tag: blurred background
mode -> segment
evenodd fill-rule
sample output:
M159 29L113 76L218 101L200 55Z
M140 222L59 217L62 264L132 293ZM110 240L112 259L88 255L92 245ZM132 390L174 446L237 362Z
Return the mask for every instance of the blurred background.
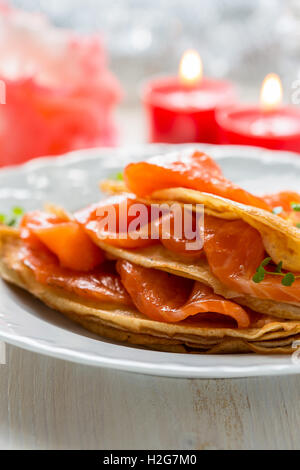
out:
M226 77L238 83L242 94L247 96L252 94L257 96L260 85L265 75L270 72L278 73L287 89L300 73L300 0L113 0L11 0L10 4L31 11L39 11L45 13L55 25L72 28L83 33L100 32L103 36L110 55L111 67L120 80L126 92L126 100L135 105L138 101L138 87L140 82L151 75L177 71L180 58L185 50L192 47L198 50L203 61L205 74L221 78Z
M31 12L40 12L46 15L54 25L60 28L70 28L85 35L100 34L108 51L110 68L120 83L123 90L123 99L116 112L120 144L145 142L145 130L139 95L140 84L147 78L153 75L165 73L176 73L181 56L186 49L193 48L199 51L203 62L205 75L233 80L237 84L241 98L249 101L258 99L261 82L267 73L274 72L280 74L283 84L285 102L290 102L292 91L292 84L300 75L300 0L113 0L9 0L9 5Z

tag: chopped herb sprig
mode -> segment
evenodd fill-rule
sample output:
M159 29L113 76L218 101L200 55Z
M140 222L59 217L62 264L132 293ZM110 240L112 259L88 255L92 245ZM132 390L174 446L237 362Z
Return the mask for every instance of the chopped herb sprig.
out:
M300 203L294 202L292 202L291 205L292 210L298 212L300 212Z
M123 181L123 173L121 172L119 172L111 176L111 179L118 181Z
M16 206L11 209L11 210L9 214L5 214L1 213L0 216L0 224L3 224L8 226L13 227L17 226L20 220L20 219L24 213L24 211L21 207L17 206Z
M292 273L290 272L286 273L282 272L282 268L283 262L281 261L277 264L274 271L270 271L266 270L266 268L272 260L270 257L266 257L258 267L252 279L255 283L259 283L262 282L267 274L280 276L282 277L281 284L285 286L290 286L294 283L296 278L300 278L300 276L296 276Z

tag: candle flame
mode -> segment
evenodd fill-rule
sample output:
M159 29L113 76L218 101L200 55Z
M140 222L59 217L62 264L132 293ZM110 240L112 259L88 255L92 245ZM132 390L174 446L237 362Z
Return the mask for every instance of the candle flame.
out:
M203 70L202 63L200 56L197 51L191 49L186 51L183 55L180 63L179 70L179 78L182 83L186 85L192 85L200 82L203 74Z
M281 81L278 75L273 73L267 75L264 80L262 85L260 97L260 101L262 109L266 111L278 109L281 103L283 94Z

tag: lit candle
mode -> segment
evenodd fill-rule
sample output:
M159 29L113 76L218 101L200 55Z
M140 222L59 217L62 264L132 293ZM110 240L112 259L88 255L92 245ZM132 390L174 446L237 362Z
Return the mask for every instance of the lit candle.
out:
M186 86L192 86L196 85L201 82L203 75L203 68L201 59L197 51L193 50L187 50L183 56L180 62L179 71L179 79L182 84Z
M264 80L262 84L260 96L260 104L263 111L271 111L275 110L279 108L282 102L282 96L283 94L282 89L282 85L280 79L278 75L272 73L267 75Z
M300 152L300 110L291 106L282 106L282 87L280 79L276 74L268 74L264 80L261 89L259 106L250 106L238 105L218 112L217 117L220 133L220 142L228 144L251 145L259 146L272 149L297 151Z
M180 63L178 76L164 77L153 79L144 85L142 96L148 118L149 128L149 142L179 143L192 142L200 142L217 143L216 109L233 103L235 98L234 88L230 82L210 79L203 77L202 63L199 54L193 50L188 50L183 56Z

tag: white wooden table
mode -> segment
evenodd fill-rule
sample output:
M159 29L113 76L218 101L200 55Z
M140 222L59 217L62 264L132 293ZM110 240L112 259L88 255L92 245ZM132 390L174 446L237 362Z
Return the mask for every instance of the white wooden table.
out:
M226 380L184 380L157 378L94 368L45 357L8 346L7 366L0 366L0 449L7 449L161 449L300 449L300 402L299 398L300 376L293 377Z
M7 366L0 366L0 449L176 449L300 449L300 376L290 377L229 380L180 380L149 377L98 369L49 358L7 346ZM142 121L135 111L121 111L117 117L122 128L121 142L126 144L143 143L145 133Z

